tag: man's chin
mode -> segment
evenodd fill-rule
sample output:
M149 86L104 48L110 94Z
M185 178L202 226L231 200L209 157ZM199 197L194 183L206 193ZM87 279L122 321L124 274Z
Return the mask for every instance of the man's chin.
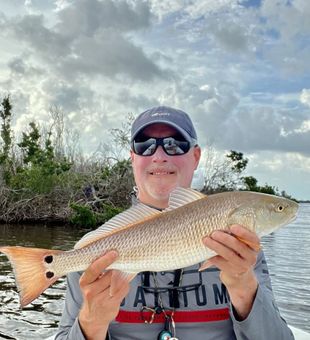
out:
M154 199L161 201L166 200L168 200L171 192L172 191L177 187L177 184L173 184L175 185L163 186L164 187L158 186L152 190L151 191L151 195L152 195Z

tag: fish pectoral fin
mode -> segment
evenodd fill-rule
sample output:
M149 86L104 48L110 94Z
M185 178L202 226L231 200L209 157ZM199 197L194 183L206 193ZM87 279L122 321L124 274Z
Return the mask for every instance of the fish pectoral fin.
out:
M190 203L203 198L206 198L207 196L193 189L189 188L184 188L178 187L175 189L170 193L168 206L164 211L164 212L173 210Z
M119 214L115 216L101 226L95 230L88 233L82 237L82 239L77 242L74 247L75 249L79 249L88 245L91 243L108 236L120 230L126 229L136 223L145 221L145 220L156 216L163 213L159 210L152 208L141 203L139 203Z
M237 239L245 244L254 250L258 252L259 251L262 249L261 245L258 243L252 242L248 240L246 240L238 236L234 235Z
M121 289L123 285L127 282L131 282L137 274L138 273L126 272L113 269L112 272L111 283L109 291L109 294L111 297L115 295L119 289Z
M35 299L46 289L56 281L59 277L55 275L53 271L46 266L46 263L51 263L53 260L53 256L63 252L62 251L45 249L22 247L0 247L0 252L3 252L9 259L14 270L15 278L20 298L20 303L22 308L33 301Z

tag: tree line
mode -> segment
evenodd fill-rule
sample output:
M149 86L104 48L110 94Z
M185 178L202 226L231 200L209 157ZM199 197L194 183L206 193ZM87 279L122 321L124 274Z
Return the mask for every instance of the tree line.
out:
M133 181L132 170L128 159L118 159L110 152L98 155L97 153L86 157L78 150L79 138L77 131L70 130L66 126L62 112L56 108L51 109L51 123L41 126L34 120L29 123L19 137L15 136L12 127L13 109L10 96L5 96L0 105L1 130L0 135L0 222L5 223L28 222L47 222L70 223L86 226L94 226L104 222L130 205L130 193L133 187ZM113 138L117 137L118 129L110 132ZM121 144L118 148L124 148Z
M110 130L110 136L113 141L114 150L105 145L89 156L85 156L79 147L79 135L77 130L67 128L62 111L55 107L50 110L50 123L40 126L34 119L25 127L20 136L15 136L12 126L13 112L13 106L9 95L3 98L0 107L1 130L0 135L0 223L35 222L71 223L88 227L95 227L130 206L134 182L130 159L128 158L130 127L134 118L132 114L127 114L127 119L120 128ZM280 195L290 197L285 192L279 193L277 189L269 185L259 186L257 180L251 176L243 176L249 160L240 152L232 150L222 159L210 148L205 166L204 186L202 192L210 194L215 192L231 190L248 190Z

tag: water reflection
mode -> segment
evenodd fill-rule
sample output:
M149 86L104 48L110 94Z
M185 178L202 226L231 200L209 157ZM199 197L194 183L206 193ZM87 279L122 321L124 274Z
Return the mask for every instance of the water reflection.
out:
M264 238L262 242L267 259L277 302L282 314L289 324L310 332L310 245L310 205L302 205L295 222ZM60 279L51 287L46 290L39 298L22 310L20 310L18 296L15 286L15 282L11 267L6 257L0 253L0 338L24 340L33 339L42 339L50 336L54 333L61 315L65 289L65 278ZM71 249L76 241L89 230L79 230L66 226L50 226L40 225L34 226L28 225L10 226L0 225L0 245L15 245L66 250Z

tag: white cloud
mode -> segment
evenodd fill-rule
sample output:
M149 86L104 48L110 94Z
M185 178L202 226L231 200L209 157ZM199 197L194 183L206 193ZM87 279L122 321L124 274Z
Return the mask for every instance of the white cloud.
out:
M165 77L164 73L145 53L143 49L133 44L126 34L149 26L150 14L146 4L141 3L131 7L125 2L115 2L108 0L103 2L97 1L89 2L85 0L79 0L57 12L58 16L58 23L53 27L47 27L44 15L26 15L21 18L8 19L1 25L3 30L12 36L25 48L29 48L39 62L45 64L60 76L76 77L76 74L111 76L122 74L138 80L149 80L155 77Z
M301 103L303 103L305 105L310 107L310 89L303 89L300 95L300 99Z
M250 107L242 107L235 111L225 123L224 134L218 137L218 144L226 148L229 144L233 148L249 152L251 150L266 150L299 152L309 156L310 152L309 146L310 144L310 131L300 127L304 126L308 114L298 114L288 109L276 110L271 107L261 107L252 108Z
M265 58L270 58L275 63L277 62L282 69L289 74L301 74L307 70L309 71L309 63L305 62L310 59L310 48L307 40L310 33L310 23L308 19L310 12L310 3L306 0L296 0L288 3L283 1L269 0L271 1L264 1L261 10L261 15L265 18L266 22L265 28L267 33L270 32L271 36L273 36L272 42L268 47L264 49ZM303 45L303 49L299 47Z
M240 2L237 0L202 0L197 3L196 1L190 1L190 5L187 6L186 10L192 17L196 18L202 16L200 15L215 14L225 12L229 10L234 11L235 9L240 10L241 8L238 3Z
M91 37L99 31L106 28L119 32L126 32L148 28L150 24L150 11L148 5L143 2L138 2L134 5L130 6L126 1L118 1L108 0L102 1L94 0L90 2L87 0L76 0L71 5L66 7L58 13L58 23L55 27L58 33L75 38L79 36L87 36Z
M266 151L244 156L249 157L249 164L247 168L247 175L254 175L258 180L260 185L265 185L266 183L279 189L279 191L285 190L289 194L293 195L296 199L308 199L309 195L310 179L309 175L310 167L310 158L297 153L273 153L269 151Z
M178 11L185 7L184 6L186 2L186 0L173 0L167 1L153 0L149 0L151 11L155 14L161 19L165 16ZM139 0L134 0L135 3L141 1Z
M57 12L61 11L67 8L72 2L72 0L71 1L67 0L55 0L56 1L54 3L55 7L54 11Z
M302 133L302 134L310 132L310 120L306 120L308 121L303 121L300 127L299 128L294 130L294 132L298 133Z

